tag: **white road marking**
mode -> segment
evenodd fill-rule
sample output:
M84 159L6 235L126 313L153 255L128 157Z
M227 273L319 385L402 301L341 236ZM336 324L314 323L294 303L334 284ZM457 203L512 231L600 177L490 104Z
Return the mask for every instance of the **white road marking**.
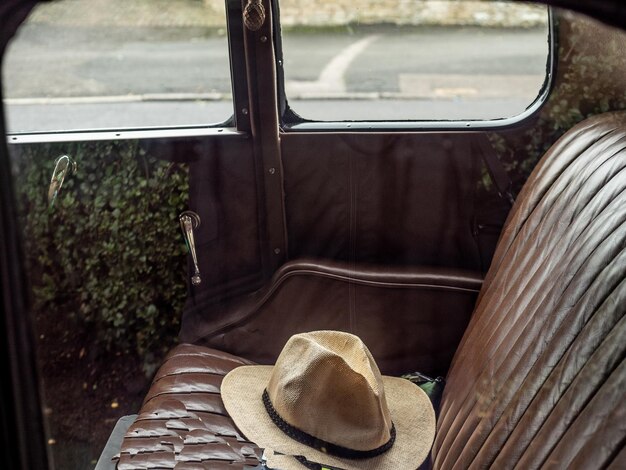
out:
M285 83L287 96L292 97L296 96L302 97L322 95L326 96L333 95L342 95L346 93L345 74L352 62L372 43L380 37L380 35L370 35L350 45L341 51L327 63L321 72L318 79L314 81L302 81L290 80Z

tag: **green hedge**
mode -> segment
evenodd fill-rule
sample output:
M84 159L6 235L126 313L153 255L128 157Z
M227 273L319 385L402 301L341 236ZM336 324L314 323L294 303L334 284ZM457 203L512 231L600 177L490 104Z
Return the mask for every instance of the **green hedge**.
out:
M188 171L184 166L158 160L146 154L136 141L118 141L14 146L18 198L23 226L25 251L36 315L54 315L61 321L67 321L93 330L99 345L109 349L146 355L162 352L174 343L186 294L186 251L178 223L177 215L188 207ZM78 171L67 178L52 209L47 200L48 187L56 158L66 153L77 162Z
M512 178L515 192L518 193L539 160L552 145L569 129L585 119L598 114L626 109L626 87L622 78L626 73L626 36L615 34L613 30L581 16L562 13L559 16L559 29L566 42L560 44L558 55L558 67L555 79L556 84L536 121L522 136L512 136L500 137L492 134L492 141L507 171Z

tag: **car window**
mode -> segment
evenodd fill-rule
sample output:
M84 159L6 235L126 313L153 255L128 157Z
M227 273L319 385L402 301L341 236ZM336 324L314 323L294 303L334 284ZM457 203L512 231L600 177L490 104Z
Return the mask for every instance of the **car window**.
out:
M118 418L138 412L154 373L177 340L183 306L189 300L187 287L194 272L181 230L179 216L189 208L191 198L199 199L203 245L198 249L203 265L203 287L212 288L211 277L224 278L232 297L224 297L224 303L245 298L243 287L256 273L257 221L261 220L262 205L249 204L251 193L263 192L254 158L247 153L252 139L245 135L224 140L159 140L156 145L148 139L68 142L9 143L16 200L38 342L39 371L42 378L49 449L57 468L93 468ZM443 138L439 155L421 151L418 133L412 133L410 141L397 141L395 134L384 138L400 149L403 166L388 172L389 160L374 157L385 152L375 135L360 134L345 136L332 149L315 135L299 135L301 146L296 148L293 140L283 139L283 162L294 177L285 179L288 195L301 191L314 177L323 181L311 192L329 195L329 205L320 204L320 197L302 198L303 210L294 210L294 198L285 197L296 230L318 224L322 229L334 217L350 237L356 237L379 257L394 258L399 266L410 266L410 249L397 249L395 234L407 234L412 246L421 245L424 224L418 212L397 210L386 235L378 239L361 224L376 224L381 211L368 213L365 220L343 218L347 206L358 203L354 192L345 207L330 187L342 188L339 154L351 152L370 159L347 157L353 175L362 176L359 197L371 201L378 186L390 200L409 201L419 186L438 190L453 180L428 181L427 174L411 179L419 170L436 171L438 155L454 158L469 155ZM517 192L546 150L573 125L592 115L626 108L624 85L626 34L578 15L559 12L560 48L558 74L549 97L536 118L518 129L488 135ZM93 94L91 118L74 116L85 103L56 104L51 97L33 105L14 91L23 86L16 77L27 75L51 93L63 83L43 65L62 66L46 59L47 39L41 37L20 52L24 32L19 34L4 65L6 109L13 132L20 132L15 123L44 123L21 131L84 128L107 116L112 127L130 117L135 101L119 102L118 115L105 113ZM493 208L484 201L500 201L485 168L474 203L481 210L473 224L461 225L459 231L472 230L478 245L486 239L497 239L500 206ZM144 0L124 3L116 15L118 20L134 8L150 8L154 17L176 17L182 11L196 12L220 2ZM325 241L323 232L312 232L309 245L293 243L297 234L290 232L290 250L310 257L344 248ZM321 63L332 60L332 51L302 49L291 59L305 67L308 61ZM57 194L51 181L66 156L76 163L76 170L67 172ZM101 7L105 0L59 1L42 6L60 8L88 3ZM336 107L347 115L351 105L373 106L373 101L353 98ZM154 113L145 119L162 119L162 125L176 121L177 113ZM473 101L441 97L442 103L472 109ZM311 96L300 102L329 106L343 102ZM512 35L534 34L545 26L531 26L529 30L512 28ZM38 9L24 28L49 28L38 23ZM442 211L439 219L447 231L450 225L449 211ZM454 243L471 259L476 247ZM294 2L280 2L285 21ZM230 101L216 101L230 108L214 120L225 119L232 111ZM302 29L302 43L310 34L329 42L330 38ZM183 42L177 34L164 41L162 47ZM269 167L265 178L277 176L285 169ZM232 259L212 258L211 253L235 253ZM12 76L22 59L29 70ZM207 41L220 30L205 26ZM139 26L127 29L128 35L149 30ZM375 45L379 38L360 43L365 48ZM340 47L349 48L352 40L347 35ZM181 63L172 51L172 68ZM209 69L200 84L212 81ZM316 153L313 158L305 152L305 145ZM451 208L465 201L448 200ZM15 121L27 109L29 114L21 121ZM288 102L300 113L296 99ZM108 5L121 5L117 0L106 0ZM374 327L394 328L393 322ZM366 297L358 297L362 305L370 302ZM437 251L445 245L436 239ZM401 338L409 345L411 334ZM437 202L432 190L428 199ZM236 344L246 344L246 335ZM311 224L320 213L319 223ZM67 57L77 54L78 46Z
M224 2L176 1L135 1L63 0L58 2L42 3L35 9L12 42L6 55L3 72L4 94L9 133L45 132L59 130L193 126L223 122L233 114Z
M22 144L10 146L18 206L37 342L39 365L50 454L57 469L82 469L93 468L119 415L136 413L145 393L151 375L176 340L181 312L186 295L186 251L178 216L188 208L189 176L187 164L174 163L175 157L166 152L155 152L136 140Z
M362 0L358 2L311 2L300 0L281 3L284 80L286 98L294 112L306 119L322 121L431 120L479 120L507 118L519 115L538 98L546 81L549 55L548 12L546 7L499 1L452 1L378 2Z

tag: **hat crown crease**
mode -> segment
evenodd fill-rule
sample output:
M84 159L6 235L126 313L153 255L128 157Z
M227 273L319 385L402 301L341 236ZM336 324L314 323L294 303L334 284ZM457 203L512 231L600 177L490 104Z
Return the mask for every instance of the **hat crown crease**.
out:
M347 448L362 451L373 450L389 441L392 424L385 396L381 375L369 351L357 337L346 333L315 332L292 337L285 346L274 367L267 389L271 401L276 411L282 419L294 427L322 440Z

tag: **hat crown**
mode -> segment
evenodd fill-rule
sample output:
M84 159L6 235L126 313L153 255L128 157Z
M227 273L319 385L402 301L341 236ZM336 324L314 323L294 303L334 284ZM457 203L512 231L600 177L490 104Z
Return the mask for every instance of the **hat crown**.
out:
M332 331L320 331L295 335L287 342L274 367L267 389L272 405L281 418L294 427L317 438L346 448L365 451L375 449L389 441L392 423L385 396L381 374L370 352L359 338L351 334Z

